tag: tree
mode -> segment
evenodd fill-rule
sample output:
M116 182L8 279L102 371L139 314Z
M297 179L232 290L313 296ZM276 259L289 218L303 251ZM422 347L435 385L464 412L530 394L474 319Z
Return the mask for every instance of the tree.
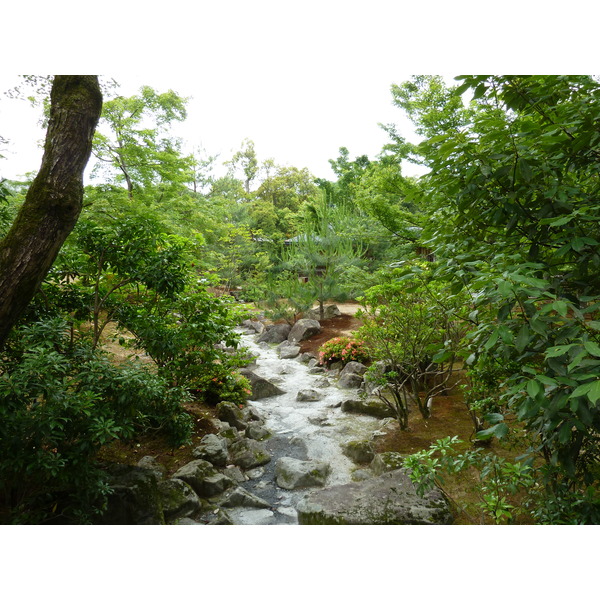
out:
M320 319L324 319L324 305L327 300L332 299L345 300L355 292L350 284L344 285L340 283L343 271L360 263L363 251L360 241L356 241L352 233L343 228L348 213L344 207L328 206L324 193L318 202L305 205L304 231L293 239L284 255L285 269L294 273L305 281L298 284L303 288L299 296L308 296L319 304Z
M250 194L250 186L252 182L257 176L259 169L258 161L253 140L245 139L240 150L234 154L229 164L233 173L237 169L241 169L244 175L244 186L246 194Z
M371 356L380 362L370 367L367 378L377 384L379 398L392 409L402 429L407 429L411 402L415 404L425 420L430 417L434 397L451 389L454 364L465 332L461 312L465 311L463 298L447 299L439 285L432 281L425 265L423 267L415 266L412 271L401 276L400 270L386 275L387 281L367 290L361 300L365 310L358 315L365 323L357 333L357 337L364 342Z
M76 223L82 207L83 189L83 172L91 153L92 139L102 109L102 97L97 76L54 76L50 100L50 114L41 167L26 195L26 199L11 228L0 244L0 348L3 345L11 329L29 303L55 259L64 241Z
M175 121L184 121L186 117L186 100L173 91L158 93L150 87L144 85L138 95L127 98L121 96L105 102L99 129L96 133L94 141L94 154L99 161L94 167L93 174L111 175L116 183L125 182L130 199L150 188L161 193L171 190L184 188L184 184L196 178L192 171L194 160L190 157L182 157L180 153L181 141L166 135L169 126Z
M553 502L554 519L571 513L572 500L578 495L587 499L578 505L581 519L600 519L594 486L597 482L598 438L600 431L600 341L598 311L600 304L600 217L597 200L600 190L600 135L598 131L600 84L590 76L468 76L457 90L445 97L456 107L459 94L468 90L474 95L466 118L454 127L426 129L432 108L420 108L414 113L428 137L418 148L423 162L432 170L425 180L426 196L432 207L430 230L439 260L438 278L447 277L453 291L469 290L476 304L470 318L478 325L472 336L472 353L466 364L490 363L515 366L500 385L503 403L531 435L530 453L544 457L548 502ZM506 435L510 427L497 420L483 435Z

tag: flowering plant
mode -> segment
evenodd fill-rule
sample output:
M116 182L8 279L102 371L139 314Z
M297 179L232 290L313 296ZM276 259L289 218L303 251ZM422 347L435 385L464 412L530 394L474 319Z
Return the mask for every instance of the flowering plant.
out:
M322 345L320 349L319 356L320 364L328 366L333 363L339 361L345 364L351 361L363 362L368 360L369 356L364 344L360 341L347 337L336 337L329 340Z

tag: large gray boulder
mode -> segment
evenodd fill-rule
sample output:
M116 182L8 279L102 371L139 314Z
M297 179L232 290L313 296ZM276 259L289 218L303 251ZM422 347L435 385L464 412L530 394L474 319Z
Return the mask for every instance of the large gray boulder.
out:
M194 458L206 460L216 466L223 467L227 465L228 461L227 443L225 439L214 434L207 434L201 439L201 443L194 449L192 454Z
M260 334L257 339L257 343L264 342L271 344L278 344L288 339L289 334L292 328L289 324L285 323L283 324L279 324L267 326L264 332Z
M342 445L342 453L354 462L358 464L365 464L370 463L374 460L375 456L374 446L372 442L367 440L353 440Z
M247 378L250 381L252 393L249 399L254 400L259 400L268 397L285 394L279 387L248 369L241 369L240 374Z
M246 416L240 408L234 403L228 401L224 401L216 404L217 415L220 420L228 423L233 427L240 431L244 431L248 424L246 420Z
M347 373L345 374L341 374L339 379L337 383L338 387L342 389L359 389L363 382L363 377L359 375L352 373Z
M279 357L282 359L292 359L297 357L300 353L300 346L290 343L290 344L279 348Z
M108 472L108 484L112 491L107 500L107 509L99 520L99 524L116 525L141 525L164 524L164 518L156 473L152 470L136 466L124 465L113 465Z
M262 333L265 329L265 325L260 321L248 319L242 322L242 326L256 333Z
M349 399L342 402L341 408L342 412L359 414L363 414L380 418L393 417L394 415L391 409L381 401L376 399Z
M234 485L234 481L215 469L211 463L201 459L199 459L186 464L173 474L172 478L183 480L190 485L197 495L203 498L207 498L218 495L230 487Z
M335 304L324 306L324 313L323 320L338 316L341 316L341 313L339 309ZM305 317L310 319L321 320L320 312L319 308L314 308L316 309L312 309L305 314Z
M357 361L350 361L345 365L340 374L341 377L345 374L355 374L361 376L367 371L367 367L363 364Z
M181 518L189 517L201 509L201 502L198 496L193 490L190 485L179 479L167 479L159 483L158 487L164 515L166 522L172 522Z
M275 472L276 482L278 486L289 490L306 487L321 486L325 484L327 477L330 472L330 465L324 462L308 460L304 461L290 457L283 457L278 460L275 466Z
M161 464L157 461L156 457L152 456L144 456L138 461L137 466L142 468L152 470L155 474L158 481L162 480L166 475L167 470L165 466Z
M267 464L271 460L271 456L267 450L265 444L256 440L247 438L243 438L233 442L229 449L231 462L242 469L247 470Z
M405 471L397 470L373 478L312 492L300 501L297 507L299 524L312 525L380 525L423 524L448 524L454 521L447 502L439 489L435 489L421 497L417 494L413 484Z
M338 382L338 387L345 389L356 389L360 388L363 382L363 374L367 371L367 367L361 363L356 361L350 361L342 369Z
M314 319L308 319L304 318L297 321L291 329L287 339L293 343L301 342L321 332L321 327L319 321Z

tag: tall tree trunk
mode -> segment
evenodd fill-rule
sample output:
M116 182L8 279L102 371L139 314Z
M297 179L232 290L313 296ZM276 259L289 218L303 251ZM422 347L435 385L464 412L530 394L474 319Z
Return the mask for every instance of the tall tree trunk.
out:
M80 76L55 76L52 84L50 116L40 170L29 189L24 203L6 237L0 241L0 348L3 346L10 331L33 297L53 263L62 245L76 223L82 208L83 190L83 172L90 156L93 136L102 109L102 97L97 76Z

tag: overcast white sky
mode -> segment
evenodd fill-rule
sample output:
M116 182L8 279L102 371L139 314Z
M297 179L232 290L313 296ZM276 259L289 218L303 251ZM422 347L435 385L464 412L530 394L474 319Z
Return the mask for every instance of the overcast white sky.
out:
M411 74L395 75L391 72L365 72L343 78L328 68L309 68L304 72L278 74L277 69L246 73L233 69L221 74L159 73L141 74L106 72L121 84L120 93L127 96L136 94L142 85L149 85L162 92L172 89L183 96L189 97L187 121L174 124L173 133L187 142L189 151L200 145L210 155L219 154L219 160L228 160L246 137L254 141L259 160L273 158L276 163L308 168L316 177L335 178L327 160L338 157L339 146L346 146L352 155L367 154L374 158L389 139L378 123L405 123L403 129L410 133L410 126L399 109L392 106L391 84L400 82ZM41 151L35 141L43 138L44 132L37 124L39 111L30 107L27 101L2 99L0 103L0 134L11 141L2 152L6 159L0 162L0 175L13 178L38 168L41 160ZM0 76L0 91L7 90L18 77Z
M48 21L63 8L63 15L81 14L81 3L62 1L50 3L28 3L27 9L8 9L27 22L27 29L7 27L4 46L18 49L0 71L0 93L11 86L16 73L97 72L121 82L124 96L136 93L141 84L191 97L186 124L174 130L192 146L202 146L208 154L219 154L222 161L228 159L246 137L254 140L259 160L273 158L277 163L307 168L317 177L334 178L327 160L338 157L338 148L345 145L353 156L367 154L373 159L388 139L377 123L397 122L400 131L410 136L411 129L400 110L392 106L390 86L418 73L440 73L449 77L466 72L586 72L581 60L586 56L584 45L596 38L589 18L576 20L578 0L569 4L570 14L560 18L560 27L568 32L570 21L576 22L578 48L583 51L574 60L566 45L549 42L548 34L559 26L548 19L548 3L506 1L485 13L481 3L467 0L453 2L429 1L411 7L400 1L371 0L367 2L307 0L301 3L268 0L203 2L174 1L156 8L151 3L106 1L79 28L69 21L48 29ZM1 100L0 105L0 134L12 142L1 151L7 159L0 161L0 176L15 177L38 169L42 154L35 144L45 133L36 126L37 117L23 102ZM42 51L26 43L40 36L49 40Z

